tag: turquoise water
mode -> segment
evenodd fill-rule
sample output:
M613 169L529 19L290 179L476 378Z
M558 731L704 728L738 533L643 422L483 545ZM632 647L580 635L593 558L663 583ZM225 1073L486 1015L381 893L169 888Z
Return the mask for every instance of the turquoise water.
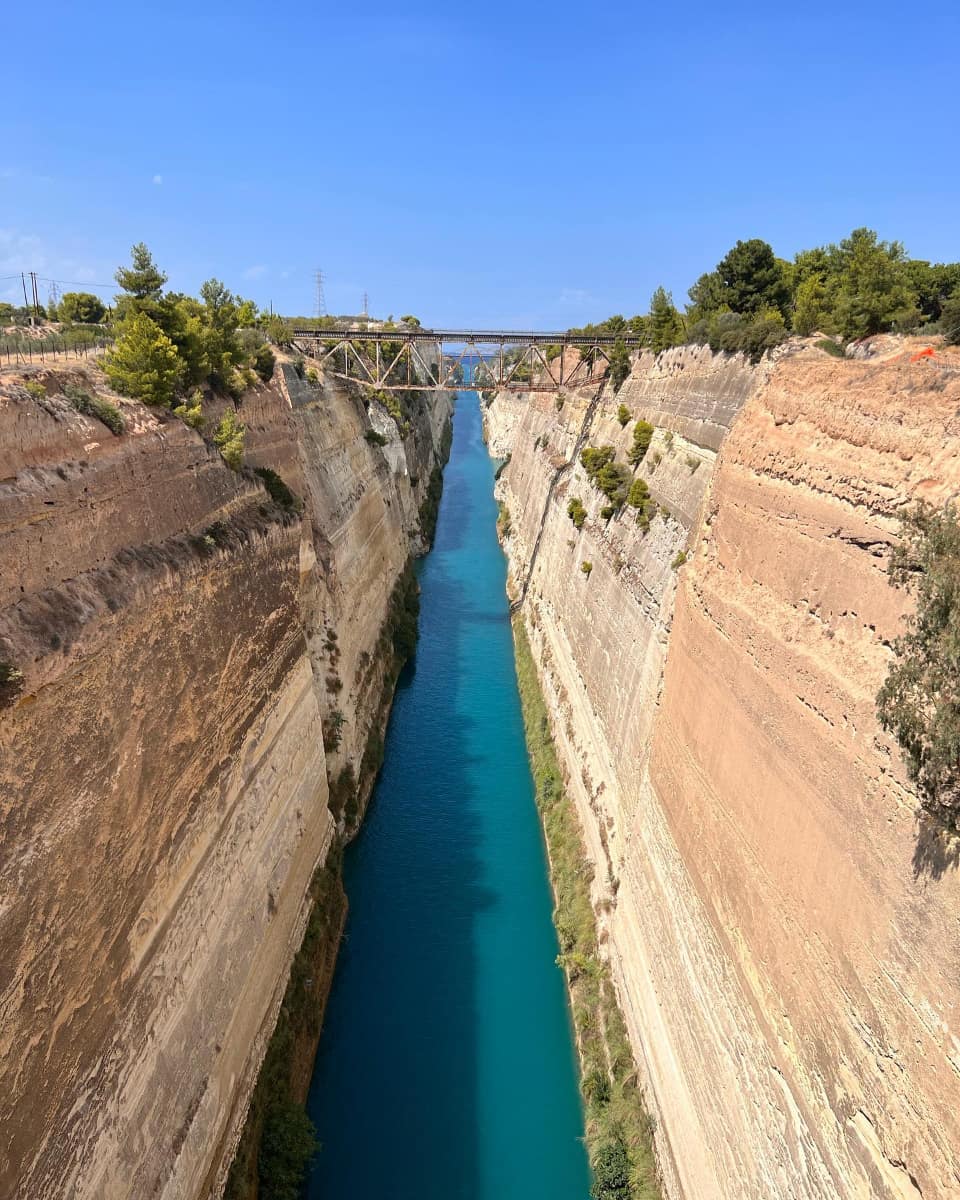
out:
M385 761L362 832L347 852L344 870L350 911L307 1104L321 1140L307 1195L316 1200L586 1200L589 1184L571 1030L551 917L551 900L524 739L505 590L505 563L496 538L492 466L483 444L477 397L460 394L434 550L420 565L421 633L415 661L401 678L386 740Z

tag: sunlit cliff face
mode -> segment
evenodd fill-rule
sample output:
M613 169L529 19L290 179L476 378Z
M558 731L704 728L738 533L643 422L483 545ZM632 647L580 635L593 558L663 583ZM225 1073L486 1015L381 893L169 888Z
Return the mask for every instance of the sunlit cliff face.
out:
M497 397L486 416L493 452L513 455L497 489L512 518L508 547L514 596L528 583L523 610L568 775L588 836L609 952L656 1126L656 1137L668 1194L702 1197L953 1196L960 1185L956 1107L957 871L926 852L915 821L915 801L896 747L877 725L874 700L908 599L887 582L886 565L898 507L915 496L941 500L957 490L959 378L906 361L842 361L802 344L756 368L691 347L641 361L616 397L604 396L584 429L590 397ZM573 450L609 444L626 463L634 420L643 418L657 429L637 476L645 479L660 511L645 534L628 505L610 520ZM579 531L567 512L575 496L588 511ZM625 428L615 419L620 402L632 412Z

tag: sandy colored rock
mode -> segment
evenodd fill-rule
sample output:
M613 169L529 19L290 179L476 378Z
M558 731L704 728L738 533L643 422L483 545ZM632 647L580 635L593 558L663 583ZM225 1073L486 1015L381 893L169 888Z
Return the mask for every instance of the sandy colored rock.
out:
M667 1193L674 1198L926 1198L960 1197L960 884L956 857L918 834L914 799L895 746L877 725L873 704L907 600L886 581L886 561L899 507L915 496L942 501L960 487L960 374L910 361L903 344L859 361L832 360L809 344L795 344L759 368L703 351L679 350L640 363L616 400L602 396L580 437L590 397L571 398L558 414L550 397L493 401L487 420L499 454L513 453L499 487L516 532L507 541L515 592L529 576L524 611L562 754L594 859L607 945L656 1128L656 1141ZM578 467L555 471L541 440L569 459L578 442L616 444L621 461L629 440L612 421L619 400L658 428L641 473L674 517L639 538L627 512L603 523L599 499ZM579 535L566 515L566 496L581 497L590 514ZM671 571L678 548L691 554L688 564ZM577 568L584 559L594 563L588 580Z

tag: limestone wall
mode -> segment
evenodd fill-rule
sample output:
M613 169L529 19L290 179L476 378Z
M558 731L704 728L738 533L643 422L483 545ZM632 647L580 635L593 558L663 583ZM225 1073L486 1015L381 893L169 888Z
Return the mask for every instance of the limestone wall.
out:
M362 749L379 704L382 679L375 651L392 584L419 541L417 514L450 405L446 398L425 404L405 442L380 449L361 436L369 421L359 398L331 387L310 388L281 366L272 384L249 391L240 405L250 466L270 466L305 502L300 515L274 505L254 474L231 472L196 432L115 396L128 424L121 438L76 412L59 393L67 378L34 369L49 396L29 396L7 372L0 380L0 660L23 670L22 688L0 711L0 1197L198 1197L221 1183L304 924L306 887L334 836L327 781ZM342 746L326 756L321 728L334 707L342 713ZM102 391L102 378L72 371L71 382Z
M657 1146L668 1195L689 1198L881 1197L894 1200L960 1196L960 978L960 891L955 860L938 857L918 835L913 799L895 748L877 726L873 703L906 602L885 578L897 507L910 497L944 498L960 484L960 377L910 363L833 361L809 345L795 345L760 367L685 349L640 362L616 399L601 397L586 442L616 444L622 462L630 433L613 420L618 402L659 427L641 472L673 516L641 537L628 511L606 523L599 518L600 499L578 467L566 468L590 396L569 397L558 413L553 397L493 401L487 426L513 456L499 486L516 531L506 540L516 595L539 542L523 605L557 736L597 869L595 889L612 964L657 1128ZM565 513L569 495L581 496L590 514L579 534ZM680 548L691 560L671 571Z

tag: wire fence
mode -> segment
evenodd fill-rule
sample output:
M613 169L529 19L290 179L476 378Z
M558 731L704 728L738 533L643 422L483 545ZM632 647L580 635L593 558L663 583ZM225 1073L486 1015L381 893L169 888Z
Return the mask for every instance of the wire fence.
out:
M0 335L0 366L13 366L81 359L98 356L112 345L112 339L106 336L86 337L47 335L39 338L13 334Z

